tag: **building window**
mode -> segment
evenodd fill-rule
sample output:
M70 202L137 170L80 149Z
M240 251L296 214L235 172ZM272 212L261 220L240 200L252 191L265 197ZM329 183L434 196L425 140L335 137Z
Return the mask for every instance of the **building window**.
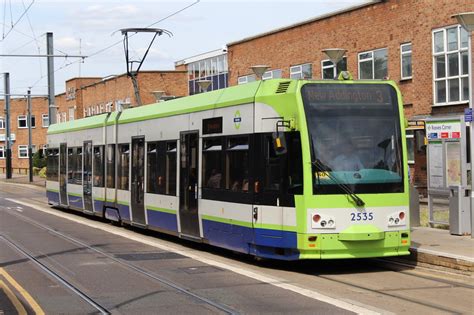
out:
M375 50L359 53L358 57L359 73L359 79L383 79L388 77L388 48Z
M61 114L59 113L57 113L57 123L61 123Z
M18 128L28 128L27 117L26 115L22 115L18 116Z
M69 107L71 108L68 108L69 121L74 121L75 117L75 108L73 107Z
M469 90L468 53L468 43L469 39L467 33L460 25L443 29L438 29L433 31L433 56L434 78L434 104L439 105L454 104L467 101L469 97Z
M227 54L222 54L220 55L189 63L187 66L188 72L188 78L189 94L191 95L196 94L201 92L201 91L197 82L200 80L211 80L211 84L207 90L211 91L228 87L228 75Z
M19 116L18 117L18 128L28 128L27 115L21 115ZM35 128L36 124L35 120L35 116L33 114L31 117L31 127L34 128Z
M333 79L338 76L338 74L342 71L347 71L347 58L343 56L343 59L339 61L337 65L337 70L336 68L331 60L324 60L321 62L322 70L322 79Z
M410 43L405 43L407 44L403 44L400 46L401 68L401 78L402 80L407 79L411 79L412 77L412 44Z
M5 121L4 117L0 117L0 129L5 129Z
M281 78L282 76L282 71L281 69L278 69L274 70L266 71L262 76L262 80L270 79Z
M67 120L66 112L62 112L62 122L66 122Z
M5 150L4 146L0 146L0 159L6 158L5 157Z
M407 152L407 159L409 164L414 164L415 162L415 140L414 131L412 130L406 130L406 134Z
M43 128L47 128L49 125L49 115L47 114L42 114L42 126Z
M311 79L312 77L312 64L308 63L306 64L298 65L290 67L290 78L293 79Z
M245 84L247 83L256 81L256 77L253 73L252 75L249 75L238 77L238 84Z
M28 146L26 145L19 145L18 148L18 157L21 158L28 158Z

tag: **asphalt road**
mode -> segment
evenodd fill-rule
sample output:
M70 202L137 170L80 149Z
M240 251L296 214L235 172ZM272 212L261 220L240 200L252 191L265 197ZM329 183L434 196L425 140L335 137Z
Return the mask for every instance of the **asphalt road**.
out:
M428 270L399 266L389 266L377 260L356 260L291 262L255 261L249 257L155 233L139 231L116 226L75 213L50 208L46 205L43 188L0 183L0 314L44 313L49 314L119 313L126 314L220 314L291 313L306 314L385 313L453 314L473 313L474 292L471 278Z

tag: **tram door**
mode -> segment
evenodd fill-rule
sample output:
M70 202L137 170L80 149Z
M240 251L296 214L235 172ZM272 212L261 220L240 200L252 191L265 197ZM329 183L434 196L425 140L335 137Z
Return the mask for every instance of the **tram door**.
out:
M200 237L199 228L198 205L198 151L199 139L198 132L194 132L190 133L181 133L180 142L180 202L179 211L181 230L183 234L194 237Z
M60 196L60 204L65 206L68 205L67 186L67 144L65 143L61 143L60 146L59 174Z
M92 195L92 175L93 177L92 170L92 141L87 141L89 142L84 142L83 147L83 188L84 206L84 210L89 212L93 212Z
M146 223L145 217L144 196L144 181L145 159L145 141L144 137L139 137L135 138L132 138L132 150L131 179L132 179L131 192L132 222L140 225L145 225Z

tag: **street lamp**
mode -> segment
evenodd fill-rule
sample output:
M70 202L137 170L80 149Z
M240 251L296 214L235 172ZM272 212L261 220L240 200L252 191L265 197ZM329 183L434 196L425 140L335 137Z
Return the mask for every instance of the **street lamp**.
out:
M262 79L263 75L269 67L270 66L264 65L255 65L250 67L256 76L258 81L260 79Z
M346 49L338 48L330 48L322 50L323 54L324 52L330 60L334 65L334 67L336 71L336 77L338 76L337 69L337 65L343 58L343 57L347 50Z
M201 93L206 92L212 81L210 80L201 80L197 81L197 82L201 90Z
M468 61L469 83L469 108L472 116L474 96L473 80L472 65L472 33L474 30L474 12L466 12L453 15L452 17L457 19L458 23L467 31L469 39L468 41L469 45L468 54ZM473 194L474 186L474 152L474 134L473 130L474 122L471 121L469 131L470 129L470 161L471 169L470 173L471 177L470 181L471 189L470 201L471 209L471 237L474 237L473 233L474 227L474 215L473 211L474 205L474 192Z
M162 97L163 96L165 92L160 90L158 91L152 91L151 94L153 94L155 98L156 102L160 102Z

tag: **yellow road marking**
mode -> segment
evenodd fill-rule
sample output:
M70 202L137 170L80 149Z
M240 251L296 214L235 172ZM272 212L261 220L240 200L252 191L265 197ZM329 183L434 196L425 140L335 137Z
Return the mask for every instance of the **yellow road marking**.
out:
M16 296L6 284L1 280L0 281L0 289L2 289L5 293L14 306L17 311L19 315L26 315L27 313L25 309L22 304Z
M45 314L41 307L39 305L24 288L15 281L13 277L12 277L2 268L0 268L0 275L2 275L6 280L9 284L10 284L19 292L36 314L40 315L44 315Z

